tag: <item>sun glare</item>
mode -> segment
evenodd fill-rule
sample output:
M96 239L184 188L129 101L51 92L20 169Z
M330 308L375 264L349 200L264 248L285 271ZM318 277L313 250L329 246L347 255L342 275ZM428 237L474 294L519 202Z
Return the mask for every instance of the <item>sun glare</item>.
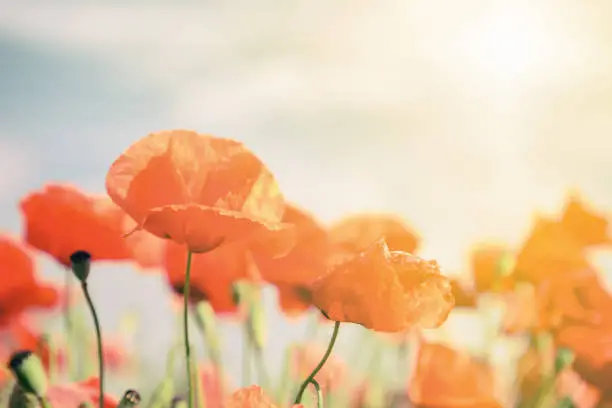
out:
M560 58L559 47L560 38L555 32L546 15L542 13L534 6L524 4L499 7L492 7L471 21L466 23L455 38L453 48L459 63L473 74L478 75L481 79L501 83L512 82L541 75L556 64Z

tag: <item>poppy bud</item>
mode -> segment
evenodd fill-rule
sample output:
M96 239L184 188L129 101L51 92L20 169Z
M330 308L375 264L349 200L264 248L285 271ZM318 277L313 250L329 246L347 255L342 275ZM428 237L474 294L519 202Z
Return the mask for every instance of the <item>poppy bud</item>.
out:
M79 281L84 282L86 281L88 276L89 276L91 264L91 255L86 251L76 251L70 256L72 271Z
M266 331L265 312L263 306L261 302L252 302L249 309L248 321L250 334L252 337L253 344L260 350L264 347L266 340L267 335Z
M185 408L187 407L187 403L184 398L180 397L175 397L172 401L171 407L174 408Z
M559 348L556 355L555 360L555 371L558 373L564 369L572 365L575 359L575 355L573 351L567 348Z
M215 313L210 303L206 301L202 301L197 303L195 310L196 312L196 319L206 339L206 344L215 360L217 360L221 350L220 338L217 326ZM215 363L219 363L219 361L215 361Z
M141 396L140 395L137 391L132 389L128 389L124 394L124 395L117 408L126 408L135 407L139 404L141 400Z
M43 398L46 394L48 386L47 378L44 367L40 359L32 351L20 351L13 354L11 358L8 366L13 373L17 382L24 391L35 395L39 398Z

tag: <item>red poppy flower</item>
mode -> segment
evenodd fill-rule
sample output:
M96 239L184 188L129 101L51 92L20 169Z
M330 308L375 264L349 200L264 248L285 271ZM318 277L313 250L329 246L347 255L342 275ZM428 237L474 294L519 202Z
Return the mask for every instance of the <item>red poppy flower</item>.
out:
M84 194L72 187L63 185L48 185L41 191L33 193L24 198L21 203L21 210L25 218L25 231L27 243L36 248L54 257L57 261L66 266L70 266L70 255L79 250L90 252L93 260L122 260L131 258L122 236L122 215L108 205L109 199L101 197L91 197Z
M185 130L156 132L138 141L125 151L111 166L106 179L106 185L109 196L144 229L161 238L170 239L196 253L207 252L224 244L251 238L255 239L255 244L271 239L278 244L285 244L283 248L275 248L280 252L287 252L291 246L286 240L269 237L285 231L285 226L280 223L284 208L283 198L273 176L260 160L241 143Z
M206 253L197 253L192 255L190 286L190 301L195 302L207 300L217 313L226 313L235 312L239 309L234 299L233 288L234 283L242 279L252 279L256 270L247 252L233 245L228 245ZM168 242L164 264L167 279L170 285L175 292L182 295L185 282L185 272L187 253L182 246L172 242Z
M422 343L418 352L415 370L410 380L408 390L411 401L417 407L454 408L501 408L500 404L496 401L492 393L494 384L492 368L484 363L478 362L469 355L440 344Z
M382 238L385 240L390 250L414 253L418 248L420 239L414 230L407 226L402 219L394 215L388 214L364 214L347 217L330 228L329 235L330 242L339 251L357 254L367 250L370 246Z
M58 407L75 408L79 407L81 403L86 402L97 405L99 397L99 380L96 378L92 378L75 383L60 385L54 385L49 388L47 395L51 406ZM103 408L116 408L119 402L113 397L107 394L104 397Z
M329 273L315 281L312 287L314 304L320 309L333 321L357 323L375 331L390 332L403 331L411 327L436 328L445 321L454 305L450 280L441 274L438 264L434 261L426 261L405 252L390 250L382 239L361 255L335 266Z
M611 239L608 232L609 222L603 215L598 213L576 194L571 194L567 200L561 220L563 227L570 233L574 240L583 247L589 247L604 244L612 243Z
M58 292L53 286L41 283L36 279L33 260L24 247L8 237L4 236L0 238L0 274L2 281L0 287L0 325L7 325L17 316L31 308L50 308L56 305L58 300Z
M276 283L275 285L278 291L278 301L281 311L287 316L292 317L300 315L309 309L312 305L312 293L309 287L305 286L299 286L289 285L282 283Z
M261 387L254 385L253 386L238 389L229 397L224 406L226 408L277 408L271 398L266 395ZM303 408L303 404L297 404L292 406L292 408Z
M531 232L517 256L515 268L515 275L516 279L537 284L541 281L552 277L556 278L569 273L576 273L590 268L590 267L582 248L560 222L548 219L540 218L536 222Z

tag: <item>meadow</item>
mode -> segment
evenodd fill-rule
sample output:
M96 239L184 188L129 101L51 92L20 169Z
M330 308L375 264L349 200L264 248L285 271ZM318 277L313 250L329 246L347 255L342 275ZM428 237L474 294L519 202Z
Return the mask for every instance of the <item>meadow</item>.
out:
M612 331L612 299L590 257L593 250L607 249L611 243L605 209L596 208L577 191L568 191L559 214L534 216L530 231L516 248L489 241L475 242L468 255L470 267L465 279L451 278L437 261L419 256L422 237L397 214L368 212L348 215L327 226L299 204L285 200L274 173L242 142L188 130L157 131L136 141L108 166L105 196L91 195L68 184L50 183L24 196L18 204L24 226L20 236L4 235L0 241L1 286L0 290L1 358L6 362L1 378L4 404L10 407L263 407L377 407L480 408L513 406L527 408L590 408L611 406L611 362L607 349ZM178 325L176 345L167 351L167 368L147 390L138 390L126 383L123 394L115 395L107 390L108 379L128 368L129 355L104 334L88 284L99 264L124 263L143 273L161 274L173 296ZM263 353L268 338L283 327L268 327L262 300L264 290L275 292L278 310L288 318L308 316L309 325L301 342ZM440 336L452 315L489 315L479 356L457 347ZM241 349L231 351L243 360L241 378L232 378L224 365L225 341L217 325L226 320L242 327ZM44 252L65 272L65 283L44 281L38 274L36 258ZM62 327L47 333L27 317L34 310L61 319ZM494 361L518 352L504 372ZM348 343L336 344L339 333L356 328ZM282 364L272 368L267 357L272 351ZM454 333L471 331L467 324Z

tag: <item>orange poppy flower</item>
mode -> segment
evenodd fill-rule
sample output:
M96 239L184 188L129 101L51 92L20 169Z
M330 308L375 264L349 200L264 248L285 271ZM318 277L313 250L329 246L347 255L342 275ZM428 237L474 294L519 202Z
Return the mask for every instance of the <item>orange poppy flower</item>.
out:
M125 151L110 167L106 180L107 191L112 200L136 221L139 229L144 229L161 238L170 239L196 253L208 252L222 245L256 236L256 244L271 239L278 233L286 233L286 227L280 223L284 208L283 198L274 177L259 159L241 143L185 130L176 130L153 133L138 141ZM291 244L276 250L287 253ZM276 239L275 243L284 244L286 239Z
M575 354L574 369L585 381L602 390L604 397L608 396L612 397L612 388L610 385L610 378L612 378L612 326L607 325L605 326L567 325L555 332L555 341L558 346L570 348Z
M427 261L407 253L399 251L390 251L384 240L380 240L359 256L337 265L329 273L315 281L312 287L314 304L320 309L333 321L357 323L375 331L390 332L403 331L411 327L436 328L445 321L454 305L450 280L441 274L438 264L434 261Z
M75 383L51 386L47 392L47 396L51 406L58 407L79 407L81 403L86 402L97 405L99 396L99 380L96 378L92 378ZM118 403L117 399L107 394L104 397L103 408L113 408L117 407Z
M515 268L515 279L535 283L551 277L557 278L565 274L579 272L590 267L582 248L572 237L560 222L543 218L538 218L531 232L517 256Z
M329 246L327 233L323 227L309 214L292 205L286 205L282 221L295 227L295 243L292 249L282 257L270 257L254 252L254 257L263 279L270 282L281 283L298 286L310 284L317 278L325 273L327 269L327 259L329 252Z
M455 300L455 307L476 307L477 303L477 293L471 288L464 283L453 279L451 282L451 292Z
M320 344L314 343L307 343L292 346L291 351L291 355L293 378L306 378L314 369L318 365L326 351L326 347ZM317 374L315 378L321 387L326 390L338 389L347 380L348 368L344 361L332 354L325 364Z
M491 367L484 363L479 362L467 354L453 349L444 345L431 343L422 343L419 349L413 374L409 382L408 391L411 401L416 407L439 408L502 408L492 393L494 382L493 371Z
M312 305L312 293L309 287L289 285L282 283L276 283L275 285L278 291L278 301L280 309L286 316L292 317L300 315L308 310Z
M36 279L33 260L24 247L6 236L1 236L0 241L0 274L2 278L0 288L0 326L9 324L14 318L30 308L50 308L56 305L59 297L57 290L51 285L41 283Z
M253 266L246 252L240 250L231 244L206 253L197 253L192 255L190 287L190 301L195 302L207 300L217 313L227 313L236 312L238 308L233 295L233 284L239 280L252 278L254 273ZM182 295L185 282L185 269L187 254L184 247L173 242L168 242L164 262L164 267L169 284L176 293Z
M386 214L364 214L347 217L331 227L329 231L329 238L330 242L338 251L353 254L357 254L367 250L373 244L382 238L386 241L390 250L414 253L418 248L420 239L414 230L405 224L402 219L394 215Z
M512 255L509 250L505 246L497 244L480 244L473 249L471 253L471 267L477 292L487 292L491 291L495 292L512 290L513 285L513 280L511 275L512 269Z
M571 194L568 198L561 219L561 223L566 230L570 233L574 240L583 247L587 247L612 243L608 230L609 226L609 222L603 215L599 214L593 209L588 206L577 194Z
M90 252L93 260L122 260L131 258L122 236L122 216L109 206L107 198L87 196L73 187L62 185L48 185L41 191L30 194L21 201L21 210L25 218L25 240L32 246L52 256L60 263L66 267L70 267L70 255L79 250Z
M224 406L226 408L277 408L273 401L266 395L261 387L254 385L253 386L238 389L229 397ZM296 404L291 408L303 408L303 404Z

